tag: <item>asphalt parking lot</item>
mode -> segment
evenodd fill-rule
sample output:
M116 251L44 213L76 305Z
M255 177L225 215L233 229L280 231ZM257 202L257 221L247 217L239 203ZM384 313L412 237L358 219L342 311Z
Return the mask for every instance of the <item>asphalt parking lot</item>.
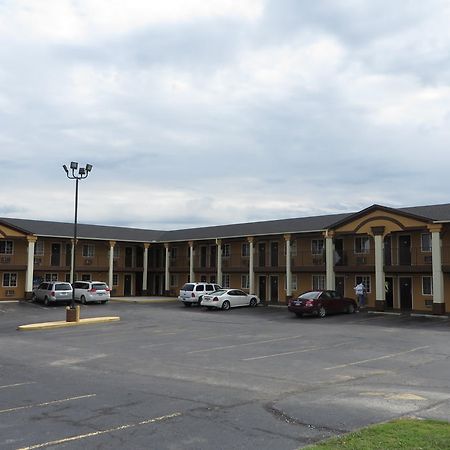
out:
M35 449L40 448L95 449L293 449L370 424L404 416L450 419L450 319L362 314L297 319L283 308L264 307L235 309L228 311L206 311L200 308L185 308L176 302L154 303L112 302L108 304L82 306L81 317L120 316L120 322L40 331L17 331L18 325L64 319L64 307L50 307L25 302L0 304L0 449Z

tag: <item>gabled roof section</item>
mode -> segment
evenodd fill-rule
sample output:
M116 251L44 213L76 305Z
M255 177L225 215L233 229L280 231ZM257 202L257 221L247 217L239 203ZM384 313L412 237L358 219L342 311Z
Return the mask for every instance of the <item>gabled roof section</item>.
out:
M375 211L388 213L389 214L394 214L406 217L417 220L423 222L433 222L433 218L422 214L428 214L432 211L426 209L427 207L406 208L398 209L392 208L376 204L375 204L358 212L349 215L341 220L334 223L330 225L330 228L333 229L339 228L348 223L353 222L363 217L368 216ZM450 203L447 207L450 215ZM423 213L419 216L418 212Z
M141 229L109 226L77 224L77 238L84 239L117 240L131 242L146 242L159 241L163 231ZM74 224L70 223L54 222L12 218L0 218L0 222L13 227L23 230L24 232L38 236L72 238L74 233Z

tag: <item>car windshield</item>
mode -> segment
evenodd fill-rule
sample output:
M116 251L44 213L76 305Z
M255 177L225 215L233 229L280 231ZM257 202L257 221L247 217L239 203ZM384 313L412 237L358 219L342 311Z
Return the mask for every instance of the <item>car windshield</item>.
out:
M194 287L194 284L186 284L180 289L182 290L189 291L193 291Z
M107 289L107 285L104 283L93 283L92 286L92 288L99 290L103 290Z
M55 291L72 290L72 288L70 284L68 283L62 283L60 284L56 284L55 287Z
M315 291L311 291L302 294L297 298L302 299L317 299L321 293L322 292Z

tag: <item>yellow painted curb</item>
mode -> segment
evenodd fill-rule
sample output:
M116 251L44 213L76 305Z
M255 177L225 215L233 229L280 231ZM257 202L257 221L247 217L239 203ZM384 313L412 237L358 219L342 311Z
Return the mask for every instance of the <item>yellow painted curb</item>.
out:
M56 328L71 327L81 325L86 325L98 323L104 323L116 321L120 321L120 317L116 316L112 316L108 317L101 317L80 319L79 321L75 322L58 321L52 322L38 323L18 326L17 329L22 331L26 331L46 329L52 329Z

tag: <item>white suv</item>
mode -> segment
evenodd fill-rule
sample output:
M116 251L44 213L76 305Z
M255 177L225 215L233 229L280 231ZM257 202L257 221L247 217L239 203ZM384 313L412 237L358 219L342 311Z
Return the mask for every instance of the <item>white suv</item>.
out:
M110 289L106 283L99 281L78 281L73 283L74 297L76 301L80 301L83 305L89 302L100 302L103 304L107 302L110 298Z
M196 304L200 306L202 298L204 294L208 294L221 288L219 284L202 282L200 283L188 283L184 284L179 293L178 300L182 302L186 307L190 307L192 304Z

